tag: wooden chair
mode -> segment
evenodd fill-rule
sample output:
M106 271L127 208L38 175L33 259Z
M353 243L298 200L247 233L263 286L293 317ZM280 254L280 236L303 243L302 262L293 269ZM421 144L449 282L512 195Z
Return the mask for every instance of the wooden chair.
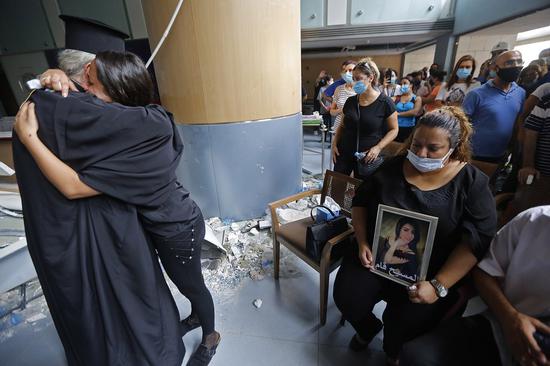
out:
M280 244L285 246L320 274L320 324L324 326L326 322L328 295L330 273L340 265L342 256L332 254L332 250L337 244L341 243L352 236L354 232L352 226L345 232L329 240L323 249L320 261L310 258L306 253L306 228L313 223L310 217L281 225L277 217L276 209L291 202L320 193L322 204L328 196L340 205L341 209L340 213L351 218L352 199L356 190L362 181L342 174L327 170L325 176L322 189L316 189L296 194L269 204L273 226L274 279L279 280L280 250Z
M392 141L383 149L381 153L388 158L394 156L399 151L400 151L404 144L394 141Z
M472 160L471 163L473 165L483 172L484 173L490 178L493 176L497 169L499 165L499 164L495 163L491 163L477 160Z

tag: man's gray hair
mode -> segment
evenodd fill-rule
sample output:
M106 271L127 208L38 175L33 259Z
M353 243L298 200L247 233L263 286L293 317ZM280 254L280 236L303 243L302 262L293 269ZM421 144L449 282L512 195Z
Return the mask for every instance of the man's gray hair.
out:
M70 49L66 49L58 53L58 58L59 68L64 71L67 76L72 79L80 79L83 75L85 65L93 61L96 55L87 52L76 50Z

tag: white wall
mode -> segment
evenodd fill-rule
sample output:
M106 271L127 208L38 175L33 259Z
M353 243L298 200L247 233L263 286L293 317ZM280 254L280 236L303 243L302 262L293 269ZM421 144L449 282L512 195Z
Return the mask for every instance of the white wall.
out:
M475 75L478 75L481 64L491 56L490 51L498 42L503 41L507 42L509 46L509 49L514 49L517 34L504 34L500 35L465 35L460 37L458 41L458 45L455 58L453 62L453 67L457 60L461 57L468 54L473 56L476 61L476 68Z
M414 71L418 71L425 67L430 67L433 62L435 53L436 45L432 45L427 47L416 50L405 54L404 57L403 76Z

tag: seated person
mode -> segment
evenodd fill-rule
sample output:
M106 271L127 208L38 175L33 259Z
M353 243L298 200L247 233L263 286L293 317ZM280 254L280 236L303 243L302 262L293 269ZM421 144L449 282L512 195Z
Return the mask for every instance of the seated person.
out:
M473 272L475 283L479 293L488 306L488 310L482 314L453 320L442 325L433 332L405 344L401 356L401 366L422 365L514 365L514 361L522 365L550 365L548 354L544 354L534 336L535 332L550 338L550 287L547 283L550 253L548 238L550 234L550 206L539 206L523 212L517 216L499 231L492 242L488 254Z
M388 357L388 364L396 364L403 344L433 329L457 303L458 296L457 289L465 283L465 277L478 261L484 257L496 229L496 216L494 200L488 186L488 178L469 162L471 127L465 114L457 107L445 107L426 114L420 118L412 134L405 143L405 147L397 156L383 164L358 190L353 202L352 217L358 245L352 246L345 255L334 284L334 300L345 319L351 323L356 332L350 343L350 348L357 351L365 349L377 333L384 327L384 350ZM427 280L417 282L414 290L407 291L406 287L371 272L374 262L371 249L379 203L386 205L438 217L438 223L427 273ZM388 303L383 316L384 324L372 312L374 305L383 299Z

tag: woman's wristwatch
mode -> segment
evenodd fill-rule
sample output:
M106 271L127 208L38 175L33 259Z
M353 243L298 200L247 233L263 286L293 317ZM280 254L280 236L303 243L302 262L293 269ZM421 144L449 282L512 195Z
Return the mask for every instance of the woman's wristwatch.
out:
M439 298L443 298L447 296L448 292L448 289L436 279L435 278L429 281L431 285L435 288L436 293Z

